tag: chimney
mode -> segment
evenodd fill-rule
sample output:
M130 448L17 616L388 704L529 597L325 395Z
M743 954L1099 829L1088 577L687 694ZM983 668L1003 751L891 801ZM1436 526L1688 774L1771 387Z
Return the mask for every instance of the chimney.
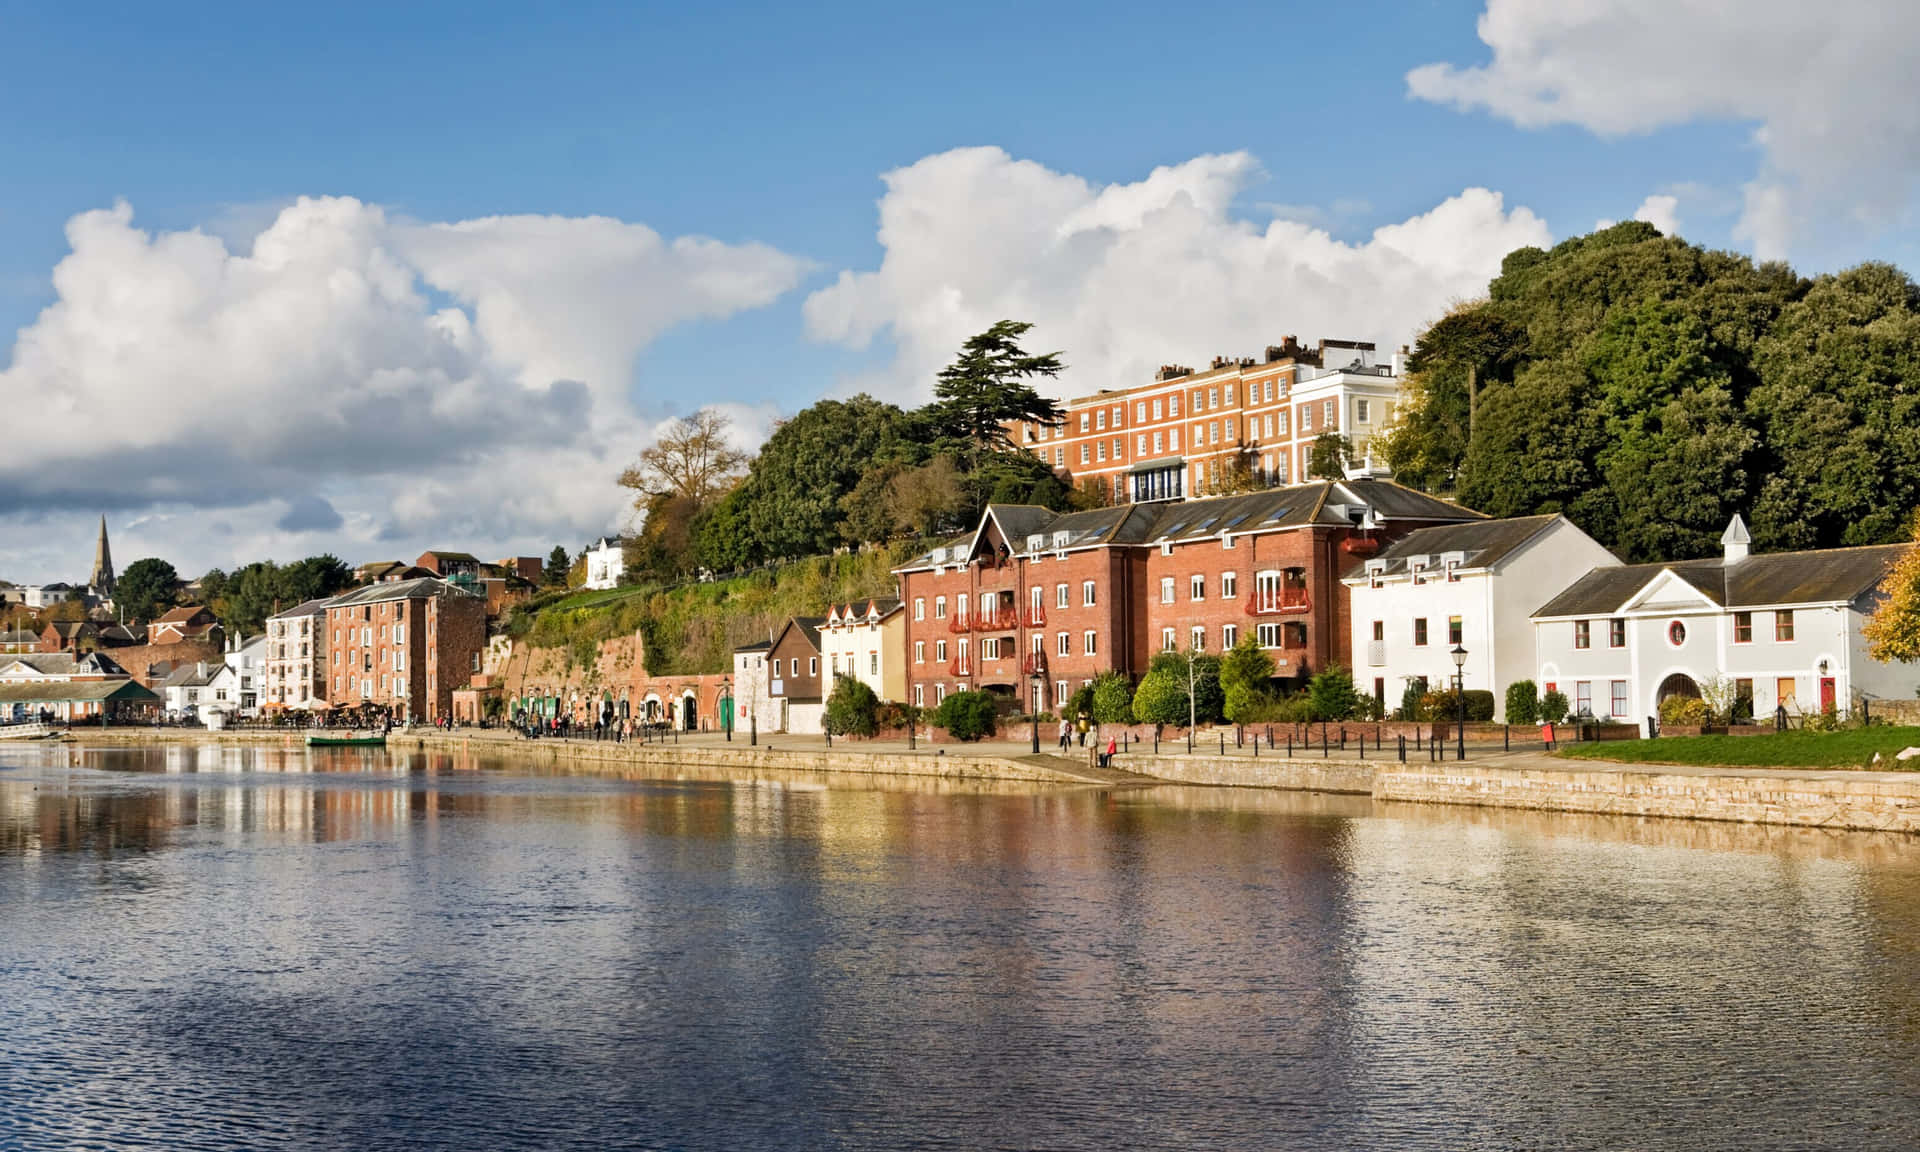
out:
M1731 567L1748 558L1751 538L1741 516L1737 512L1732 518L1721 539L1723 546L1723 566Z

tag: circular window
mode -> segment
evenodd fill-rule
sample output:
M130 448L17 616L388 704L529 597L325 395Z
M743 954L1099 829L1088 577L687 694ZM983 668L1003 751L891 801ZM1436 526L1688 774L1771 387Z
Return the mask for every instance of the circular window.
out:
M1668 631L1668 637L1671 644L1676 647L1682 646L1686 638L1686 629L1684 623L1675 621L1670 624Z

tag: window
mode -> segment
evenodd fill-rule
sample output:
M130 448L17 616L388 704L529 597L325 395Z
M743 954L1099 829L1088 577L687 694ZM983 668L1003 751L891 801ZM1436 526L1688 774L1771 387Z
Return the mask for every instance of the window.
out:
M1068 683L1066 680L1059 680L1055 682L1055 698L1056 706L1061 706L1065 704L1069 698Z
M1449 616L1448 625L1448 643L1452 646L1460 646L1463 642L1463 627L1462 616Z
M1794 626L1794 618L1792 610L1779 610L1774 613L1775 621L1775 642L1791 642L1795 639Z
M1193 626L1190 631L1190 650L1197 652L1205 650L1205 626Z
M1145 433L1137 434L1136 441L1136 454L1143 457L1147 452L1148 439Z
M1322 411L1322 426L1328 428L1337 428L1336 402L1330 399L1323 402Z
M1111 419L1112 427L1117 428L1121 427L1123 415L1123 406L1115 405L1111 410Z
M1358 399L1355 403L1355 422L1362 424L1369 423L1369 402L1365 399Z
M925 641L916 641L914 647L914 661L917 665L925 663Z
M1152 403L1152 418L1157 421L1163 417L1163 402L1159 399L1155 399Z
M1225 623L1222 627L1222 651L1231 649L1237 644L1237 625Z
M1096 458L1103 463L1107 458L1108 446L1107 441L1103 439L1096 444Z
M956 616L963 621L968 617L969 598L967 593L960 593L956 599Z
M1135 415L1136 423L1144 422L1146 418L1146 406L1144 401L1136 402L1136 413Z
M944 700L946 689L944 683L936 683L935 687L936 705Z
M1169 450L1175 452L1180 451L1180 432L1177 427L1169 430L1168 434L1169 438Z
M1781 677L1776 680L1776 700L1779 707L1790 709L1794 708L1797 700L1796 679L1792 677Z
M1423 617L1413 619L1413 646L1418 647L1427 646L1428 636L1427 619Z
M1083 606L1087 606L1091 607L1096 605L1096 598L1095 583L1090 580L1083 582L1082 588L1083 594Z
M1056 466L1060 466L1064 465L1064 448L1056 446L1053 451L1053 462Z
M1220 403L1220 393L1217 386L1208 390L1208 404L1210 408L1217 408Z
M1612 680L1611 685L1611 691L1610 714L1616 717L1625 717L1628 713L1628 697L1627 680Z
M818 657L810 657L808 662L809 666L808 671L809 676L818 676L818 666L819 664Z
M1574 648L1579 649L1590 649L1590 622L1586 620L1579 620L1574 622Z
M1227 572L1221 575L1221 589L1220 594L1223 599L1234 599L1237 594L1237 573Z
M1096 430L1104 431L1107 427L1107 414L1105 410L1100 410L1096 415L1095 426Z
M1459 561L1448 561L1445 567L1447 583L1456 583L1460 582L1460 576L1458 572Z
M1174 604L1174 577L1163 577L1160 582L1160 603L1165 604Z
M938 596L935 601L935 619L944 619L947 614L947 605L945 596Z
M1257 644L1262 648L1280 648L1281 640L1280 626L1276 623L1262 623L1257 626Z
M1071 651L1070 640L1070 633L1062 631L1057 634L1057 639L1056 650L1058 655L1063 656L1069 656Z
M924 707L924 702L925 696L924 689L924 685L916 684L913 689L914 707Z
M999 660L999 639L990 637L982 640L982 657L986 660Z
M1168 414L1170 418L1177 419L1180 417L1180 397L1177 392L1168 398Z
M1162 651L1171 652L1176 650L1175 632L1172 627L1167 627L1162 629Z
M1626 621L1622 618L1610 618L1609 623L1609 647L1616 649L1624 648L1626 644ZM1625 713L1615 713L1623 715Z
M1752 613L1748 611L1741 611L1734 614L1733 638L1734 643L1739 644L1751 643L1753 638L1752 623Z
M1196 411L1200 411L1204 409L1204 392L1199 389L1194 389L1192 396L1192 410Z
M939 663L945 663L948 655L947 651L948 645L946 640L937 640L935 643L935 660Z
M1667 631L1667 636L1670 644L1677 648L1685 644L1687 633L1684 623L1677 621L1671 622Z
M1056 585L1056 608L1064 609L1069 607L1069 586L1063 582Z
M1736 721L1743 718L1751 718L1753 714L1753 682L1751 678L1737 678L1734 683L1734 712Z
M1190 578L1190 601L1200 601L1205 599L1205 576L1196 574Z
M1090 445L1086 442L1082 442L1079 446L1080 463L1084 465L1090 462Z
M1091 656L1096 654L1097 650L1096 632L1092 630L1084 631L1084 654Z
M1229 416L1224 422L1224 429L1225 435L1229 442L1233 441L1235 434L1235 419Z
M914 621L923 621L925 618L925 601L924 597L918 597L914 599L913 614Z
M1080 432L1085 433L1089 430L1089 414L1084 412L1079 415Z
M1208 425L1208 444L1218 444L1220 436L1220 427L1218 421L1210 421Z
M1223 550L1233 550L1236 546L1236 538L1230 535L1223 536L1221 545ZM1230 578L1230 574L1226 574L1223 578L1223 598L1230 596L1229 592L1225 591L1225 581Z
M1289 415L1287 411L1283 410L1276 413L1277 427L1277 435L1281 436L1285 436L1289 434Z
M838 676L840 669L839 653L836 653L831 656L830 671L836 676Z
M1123 439L1118 437L1114 437L1111 442L1111 458L1116 461L1122 459L1123 455ZM1116 490L1118 486L1117 477L1116 479Z
M1576 715L1592 715L1592 705L1591 682L1586 680L1576 681L1576 692L1575 709Z

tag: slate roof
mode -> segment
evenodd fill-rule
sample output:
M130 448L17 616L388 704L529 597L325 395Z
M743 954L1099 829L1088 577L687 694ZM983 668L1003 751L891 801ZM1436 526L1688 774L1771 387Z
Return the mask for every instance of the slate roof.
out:
M158 618L154 623L184 623L192 621L198 614L209 611L205 606L197 605L190 605L171 609Z
M478 592L469 591L437 577L421 577L391 583L375 584L341 595L328 603L327 608L345 607L402 600L426 599L439 595L481 596Z
M1912 544L1893 544L1847 548L1751 555L1730 566L1715 558L1663 564L1647 564L1593 570L1532 614L1535 618L1614 614L1661 572L1667 570L1722 608L1737 609L1801 604L1850 603L1873 590Z
M1372 559L1384 563L1383 573L1389 575L1405 572L1410 558L1416 556L1435 558L1444 553L1464 552L1463 568L1491 568L1564 518L1554 514L1506 519L1472 521L1417 529L1386 547ZM1365 575L1368 562L1364 560L1355 564L1348 574L1349 579Z
M772 640L766 640L738 646L732 650L736 653L749 653L769 650L772 645Z
M323 615L327 608L333 601L333 597L324 597L310 600L302 603L286 611L276 614L268 619L293 619L305 616L316 616Z
M128 676L126 670L111 658L97 652L76 657L70 653L35 654L31 653L0 657L0 668L15 662L24 663L44 675L59 677L84 676Z
M121 701L154 702L160 699L154 692L129 679L105 681L61 681L57 682L15 681L0 683L0 703L48 704L55 703Z
M1111 544L1147 544L1315 525L1338 526L1353 523L1335 507L1365 505L1383 520L1485 521L1482 514L1384 480L1360 479L1339 481L1318 481L1243 495L1184 501L1129 504L1080 512L1056 513L1031 505L989 505L988 512L1002 527L1014 552L1026 552L1027 536L1043 535L1042 551L1054 550L1053 534L1068 531L1067 548ZM932 565L932 553L924 553L895 570L900 572ZM947 542L946 547L971 545L974 532Z

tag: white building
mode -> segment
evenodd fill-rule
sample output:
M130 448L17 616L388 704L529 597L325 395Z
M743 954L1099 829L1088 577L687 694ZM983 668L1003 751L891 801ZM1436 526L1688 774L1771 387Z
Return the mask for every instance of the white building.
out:
M823 693L830 697L836 677L849 675L866 684L880 700L903 703L907 693L905 658L905 618L902 601L890 598L861 601L832 607L821 629L822 654L827 663L828 678L822 684Z
M54 583L43 585L31 585L24 588L22 601L27 608L44 608L59 604L73 598L77 592L71 585L64 583Z
M1701 697L1703 687L1721 689L1763 719L1783 707L1791 717L1829 709L1845 715L1860 697L1912 697L1920 683L1920 669L1870 660L1860 629L1878 602L1877 586L1910 544L1752 555L1746 526L1737 515L1723 536L1722 558L1605 568L1589 573L1533 613L1540 689L1564 692L1574 712L1642 724L1672 695Z
M781 701L771 696L768 664L771 646L770 640L735 648L733 687L736 713L735 730L756 730L762 734L779 731L782 715Z
M230 641L221 666L216 669L210 683L216 704L221 711L234 712L246 717L258 715L266 673L267 637L263 634L246 641L237 636Z
M269 618L266 623L266 654L262 682L261 704L265 709L312 710L326 707L326 609L331 599L323 598L308 601L288 611Z
M164 706L168 715L178 718L185 717L213 704L214 700L210 685L217 670L224 669L224 665L210 665L204 662L182 663L174 668L162 685Z
M1494 692L1497 720L1504 720L1505 692L1510 683L1533 678L1536 666L1531 608L1597 569L1620 565L1617 558L1561 515L1543 515L1516 519L1476 521L1422 528L1391 544L1343 581L1351 591L1351 638L1356 688L1375 697L1387 711L1397 707L1410 681L1435 689L1449 687L1456 671L1451 652L1456 645L1465 649L1464 688Z
M1372 438L1388 429L1402 397L1401 356L1384 363L1376 363L1372 345L1322 341L1325 367L1302 366L1291 390L1291 429L1282 414L1278 439L1266 434L1266 422L1260 420L1256 451L1261 472L1281 484L1303 483L1313 478L1307 474L1314 440L1328 431L1344 435L1353 446L1349 462L1356 465L1369 459Z
M586 562L586 576L583 586L588 589L610 589L618 586L624 573L623 541L620 537L604 536L585 546L582 552Z

